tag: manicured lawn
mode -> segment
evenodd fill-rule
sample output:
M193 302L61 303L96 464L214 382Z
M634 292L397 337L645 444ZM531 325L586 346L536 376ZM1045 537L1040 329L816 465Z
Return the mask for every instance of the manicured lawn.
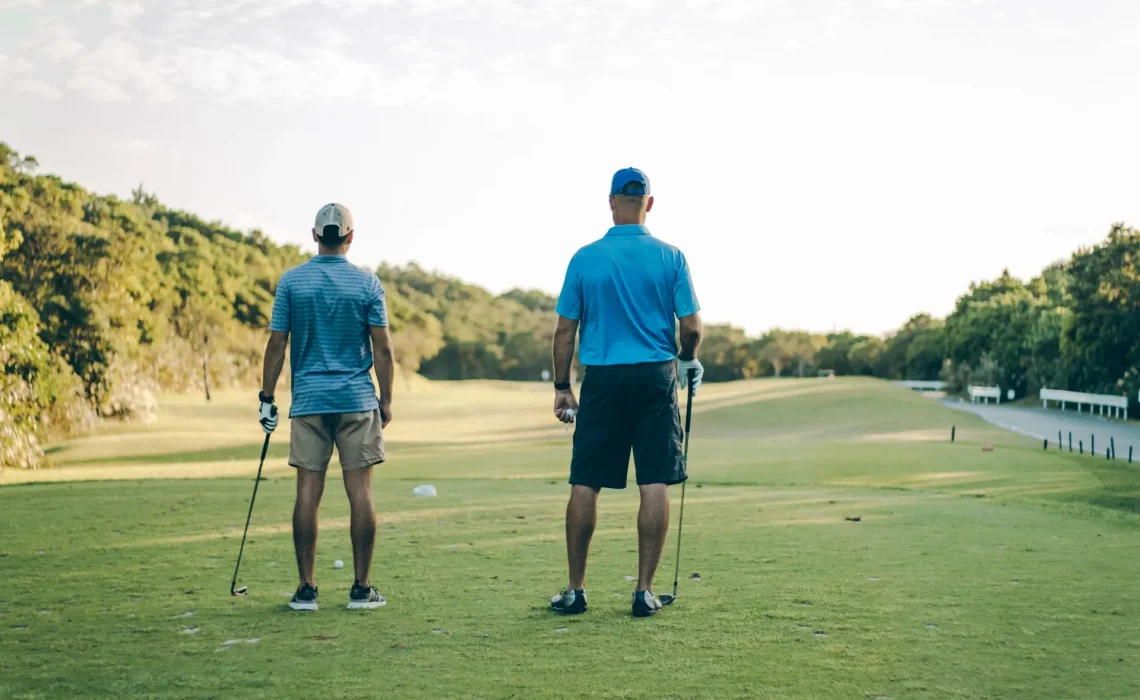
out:
M344 610L352 573L345 501L335 466L323 505L318 570L322 610L296 614L284 605L296 583L290 529L293 481L285 461L287 433L275 434L239 579L251 595L236 600L227 593L261 444L248 395L224 394L207 407L199 397L170 397L158 424L130 426L55 447L58 466L39 475L0 473L0 484L33 478L59 481L0 486L0 698L118 697L381 697L1110 698L1140 697L1140 467L1051 451L891 385L867 380L779 380L704 387L694 416L680 599L655 619L637 621L628 615L636 563L636 489L604 493L587 583L591 611L575 619L553 617L546 603L566 581L562 526L570 435L551 421L546 387L481 383L419 385L404 397L391 431L390 461L376 477L380 523L374 581L390 602L378 612ZM674 489L673 528L656 589L671 590L679 489ZM436 499L411 495L419 482L437 486Z

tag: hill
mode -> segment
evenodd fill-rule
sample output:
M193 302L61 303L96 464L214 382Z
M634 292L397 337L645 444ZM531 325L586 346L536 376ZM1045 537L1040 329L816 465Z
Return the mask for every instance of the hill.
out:
M41 440L80 433L100 419L153 420L159 393L198 392L207 402L219 389L256 385L276 284L282 273L310 257L295 246L276 244L258 230L245 232L169 207L139 187L128 201L97 195L53 175L37 174L38 162L0 143L0 367L0 466L33 467L42 460ZM386 285L399 362L407 375L419 371L429 378L537 379L548 361L554 299L538 291L514 290L501 296L415 266L381 266L378 272Z
M52 175L37 174L38 162L0 142L0 411L0 466L35 466L43 457L40 440L82 432L99 419L153 420L159 393L196 391L207 401L218 388L255 387L277 279L309 256L294 246L278 245L258 230L243 232L167 206L139 187L128 201L94 194ZM886 337L774 329L755 339L732 325L709 325L701 356L711 382L767 376L814 377L821 368L843 375L947 380L957 389L971 383L1002 386L1023 397L1043 386L1133 395L1140 389L1140 231L1116 223L1102 244L1078 252L1025 283L1004 272L997 280L971 284L946 320L919 313ZM548 367L556 298L541 291L516 289L500 295L414 264L380 265L376 271L387 291L397 358L407 381L417 372L430 379L537 380Z

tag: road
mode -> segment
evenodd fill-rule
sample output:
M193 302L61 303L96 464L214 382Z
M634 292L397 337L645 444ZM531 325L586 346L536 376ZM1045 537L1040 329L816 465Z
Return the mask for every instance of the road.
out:
M954 409L972 412L994 425L1041 440L1048 439L1052 449L1055 445L1060 431L1067 447L1068 435L1072 433L1073 449L1078 450L1078 441L1083 441L1085 451L1089 450L1094 437L1097 453L1103 457L1110 444L1110 437L1114 440L1117 459L1127 460L1129 447L1134 448L1136 461L1140 462L1140 427L1136 424L1073 411L969 403L955 398L945 398L942 403Z

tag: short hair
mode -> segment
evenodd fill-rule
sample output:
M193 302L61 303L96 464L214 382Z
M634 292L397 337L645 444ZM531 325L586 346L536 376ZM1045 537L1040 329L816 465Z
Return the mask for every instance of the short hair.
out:
M343 236L339 235L341 231L341 227L336 224L326 224L318 237L321 243L329 247L337 247L344 243L345 239L347 238L347 234Z
M647 198L647 195L641 194L617 194L612 195L618 202L627 206L642 206Z

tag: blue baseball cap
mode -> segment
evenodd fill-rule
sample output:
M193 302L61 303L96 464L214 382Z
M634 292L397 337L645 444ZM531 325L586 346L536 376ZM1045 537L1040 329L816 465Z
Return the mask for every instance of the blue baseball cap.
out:
M650 195L650 185L648 177L639 169L630 167L617 171L613 176L610 195Z

